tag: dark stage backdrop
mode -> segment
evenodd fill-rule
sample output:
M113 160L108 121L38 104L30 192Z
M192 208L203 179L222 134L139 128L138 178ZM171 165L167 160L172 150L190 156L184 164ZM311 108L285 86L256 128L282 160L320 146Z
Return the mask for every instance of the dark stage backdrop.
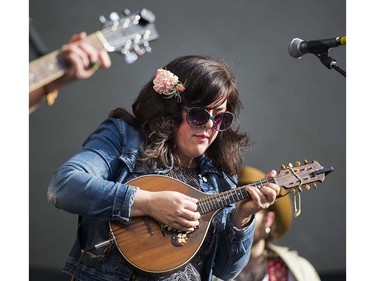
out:
M29 253L31 269L60 272L74 240L77 222L77 217L57 209L47 201L46 193L51 174L64 161L79 149L86 136L106 117L111 109L121 106L131 110L131 104L143 84L151 78L156 69L179 55L200 54L223 58L235 69L244 107L241 113L240 122L241 129L249 133L254 141L253 150L244 154L244 164L256 166L264 171L279 169L280 165L305 159L336 168L317 189L302 192L302 214L296 218L290 232L278 242L295 249L313 264L321 274L345 273L346 251L345 201L346 197L346 78L334 70L326 68L315 56L307 54L298 60L289 56L287 48L290 41L296 37L306 40L329 38L346 35L346 2L341 0L325 1L321 0L313 1L298 0L282 1L167 0L161 1L131 0L127 1L111 0L29 0L29 14L44 43L50 51L57 49L69 40L72 34L85 31L89 34L102 29L98 19L100 15L108 16L112 11L121 12L125 7L133 11L143 8L151 10L156 16L156 26L161 38L151 43L152 52L129 66L120 54L111 54L112 65L110 69L97 72L93 78L75 83L62 89L54 107L43 106L29 116L30 142ZM342 69L346 70L346 47L330 49L329 54Z

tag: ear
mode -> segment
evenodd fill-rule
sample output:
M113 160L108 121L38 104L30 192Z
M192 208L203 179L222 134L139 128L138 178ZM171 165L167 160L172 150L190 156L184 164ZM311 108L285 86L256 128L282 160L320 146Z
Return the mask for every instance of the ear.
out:
M271 228L275 221L275 217L276 217L275 213L271 211L267 211L264 216L263 220L265 228L266 227L267 227Z

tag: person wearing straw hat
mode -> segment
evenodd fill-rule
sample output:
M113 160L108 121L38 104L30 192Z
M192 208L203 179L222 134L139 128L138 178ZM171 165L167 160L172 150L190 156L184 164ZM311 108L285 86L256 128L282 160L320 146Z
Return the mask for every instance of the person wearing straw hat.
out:
M321 280L317 272L310 262L301 256L295 251L291 250L286 247L278 246L272 243L287 233L292 223L293 214L291 198L287 195L276 200L276 202L267 209L256 213L256 220L254 238L249 262L241 272L235 279L235 281L302 281L319 281ZM238 181L239 185L245 185L263 179L266 175L260 170L250 166L245 166L240 171Z

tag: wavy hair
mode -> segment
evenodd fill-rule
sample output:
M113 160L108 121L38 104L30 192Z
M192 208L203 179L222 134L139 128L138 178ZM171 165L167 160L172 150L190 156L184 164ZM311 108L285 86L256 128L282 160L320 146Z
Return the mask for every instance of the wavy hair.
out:
M122 119L139 129L146 138L146 142L142 146L142 154L140 159L146 166L151 167L157 163L165 167L171 167L176 163L180 162L176 152L175 138L174 134L175 130L182 122L182 106L197 106L209 109L217 107L227 100L227 110L238 116L242 107L234 73L224 62L210 57L193 55L176 58L164 67L179 77L179 79L186 87L185 91L181 94L182 102L177 104L177 98L165 99L153 89L153 76L142 89L132 106L134 116L121 107L110 112L109 117ZM242 163L242 153L245 148L250 145L250 139L246 133L240 133L238 128L232 128L219 132L217 137L205 153L217 168L222 170L230 176L238 173Z

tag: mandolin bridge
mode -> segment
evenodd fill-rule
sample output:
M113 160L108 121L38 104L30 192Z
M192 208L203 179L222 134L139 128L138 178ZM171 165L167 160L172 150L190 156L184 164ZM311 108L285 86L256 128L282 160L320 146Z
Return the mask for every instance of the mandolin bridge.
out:
M166 236L166 234L171 235L172 239L172 244L177 247L179 247L183 246L187 244L190 237L190 233L185 232L177 230L167 225L161 224L160 225L161 231L163 234L163 236Z

